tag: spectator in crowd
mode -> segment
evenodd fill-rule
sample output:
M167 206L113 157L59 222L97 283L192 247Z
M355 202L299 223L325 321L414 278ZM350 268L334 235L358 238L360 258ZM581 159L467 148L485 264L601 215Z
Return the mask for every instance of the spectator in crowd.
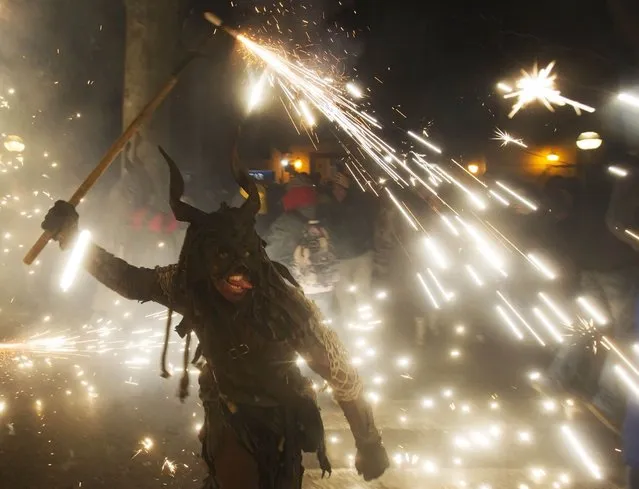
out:
M291 176L282 200L284 212L273 222L266 234L267 245L266 250L271 260L280 262L287 266L308 297L316 303L325 316L330 317L332 313L332 294L337 278L336 261L329 233L317 216L317 191L308 175L298 173Z
M639 255L632 248L628 239L617 239L613 229L624 226L612 222L611 215L625 214L617 208L627 208L633 200L629 197L625 199L613 198L614 177L607 171L607 164L594 164L584 165L580 181L581 189L577 203L577 229L571 255L574 269L578 271L580 294L593 300L608 321L607 334L620 344L626 343L632 335L635 305L637 298L637 282L639 267ZM624 396L616 379L613 358L609 355L605 360L594 386L590 380L589 369L583 367L583 345L579 342L569 342L560 348L550 371L551 377L561 386L579 391L589 396L594 392L590 408L597 415L618 425L624 408Z
M352 319L355 311L365 305L370 305L373 271L374 249L374 230L377 213L377 200L370 194L361 192L360 188L352 184L351 178L341 171L334 176L331 194L327 205L323 207L323 212L333 235L336 253L338 260L339 281L336 291L342 321Z

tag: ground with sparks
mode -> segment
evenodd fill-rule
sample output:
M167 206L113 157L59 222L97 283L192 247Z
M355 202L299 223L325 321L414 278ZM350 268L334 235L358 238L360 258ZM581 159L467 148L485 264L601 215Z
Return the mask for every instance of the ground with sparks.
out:
M612 483L596 481L562 438L560 427L567 420L588 446L588 452L609 479L616 479L620 473L614 438L576 407L566 411L567 399L542 400L528 384L529 373L549 360L534 349L510 348L497 338L485 337L481 331L469 327L452 329L429 339L427 347L411 347L406 330L404 354L411 359L403 374L376 406L377 418L395 467L377 483L366 485L349 466L354 451L350 435L340 412L325 399L324 414L330 451L336 471L330 480L320 480L312 458L307 459L308 472L304 488L368 487L402 489L428 483L430 487L534 487L539 484L556 487L607 487ZM2 406L0 417L0 472L6 486L17 489L36 487L67 488L90 487L196 487L203 474L196 433L202 414L194 395L182 406L175 397L175 382L161 381L151 367L133 371L134 375L122 383L120 370L98 357L78 362L61 354L5 363L2 382ZM92 395L94 385L100 386L100 392Z

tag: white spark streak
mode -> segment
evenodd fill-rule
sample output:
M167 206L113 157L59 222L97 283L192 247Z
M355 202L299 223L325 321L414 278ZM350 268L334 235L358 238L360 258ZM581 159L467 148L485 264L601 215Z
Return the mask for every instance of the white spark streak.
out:
M639 387L635 381L631 377L629 373L622 367L618 365L614 365L614 370L623 383L631 392L636 398L639 398Z
M506 191L512 196L528 207L533 211L535 211L538 209L536 205L517 193L501 182L497 180L496 184Z
M432 257L439 268L444 269L448 269L448 261L443 253L433 238L425 238L425 244Z
M559 318L562 323L569 326L572 322L568 315L564 312L543 292L539 292L538 295L554 314Z
M491 195L501 203L506 206L510 206L510 204L505 198L495 191L491 189L492 190L489 190L490 195Z
M426 293L435 309L440 309L440 307L437 302L434 296L423 278L420 273L417 273L418 280L419 280Z
M500 291L497 291L497 294L511 311L530 332L540 344L541 346L545 347L546 345L542 338L540 337L525 319L517 310L506 298Z
M506 323L511 329L515 335L519 340L523 340L524 336L501 306L497 305L496 308L498 312L503 319Z
M357 98L361 98L363 97L363 93L359 87L353 83L349 81L345 86L348 92L353 96Z
M589 314L592 319L596 322L601 325L605 325L608 323L608 319L589 301L584 297L577 297L577 302L582 308L585 312Z
M569 443L581 460L583 464L589 471L595 479L602 479L603 477L601 470L588 453L576 435L568 425L563 425L561 429Z
M445 215L440 216L442 220L454 236L459 236L459 232L458 231L452 223Z
M91 240L91 233L87 230L83 230L78 237L62 275L60 283L61 289L65 292L69 290L75 280Z
M417 231L419 229L412 217L408 213L404 207L386 186L385 189L391 199L395 205L406 219L413 229Z
M533 254L529 253L527 256L530 262L546 277L551 280L556 279L556 275L546 264Z
M627 176L628 176L629 172L625 169L617 166L608 166L608 171L612 174L619 177L623 178Z
M249 113L262 101L266 79L267 79L266 72L265 70L252 88L249 95L248 110Z
M626 229L624 232L634 239L639 241L639 235L631 230L630 229Z
M309 126L313 126L317 123L310 109L304 100L301 100L299 103L300 109L306 121Z
M546 316L544 315L542 311L537 308L533 308L533 312L555 340L559 343L563 343L563 338L559 332Z
M454 293L448 292L445 290L435 275L429 267L427 271L430 276L443 297L447 302L453 299L454 297Z
M470 276L472 277L476 284L481 288L484 284L477 272L474 269L471 265L467 264L466 263L465 267Z
M617 98L621 101L630 105L636 108L639 108L639 98L636 97L627 93L620 93Z
M611 339L606 336L603 336L601 341L603 345L607 347L613 351L632 371L635 375L639 376L639 371L635 365L623 354Z
M409 135L438 154L442 154L442 150L436 146L429 142L424 139L415 133L411 131L407 131L408 135Z

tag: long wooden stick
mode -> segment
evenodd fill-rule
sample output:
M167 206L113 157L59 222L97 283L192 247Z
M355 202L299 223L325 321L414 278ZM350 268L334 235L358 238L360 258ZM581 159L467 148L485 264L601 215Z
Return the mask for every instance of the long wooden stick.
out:
M95 184L102 175L108 168L127 143L137 132L140 128L151 116L166 98L177 84L179 77L185 69L197 55L191 55L184 60L173 73L171 77L155 96L142 110L119 137L115 141L105 154L97 165L78 188L68 201L74 206L78 205L82 199ZM45 230L39 238L23 258L23 262L28 265L31 265L53 236Z

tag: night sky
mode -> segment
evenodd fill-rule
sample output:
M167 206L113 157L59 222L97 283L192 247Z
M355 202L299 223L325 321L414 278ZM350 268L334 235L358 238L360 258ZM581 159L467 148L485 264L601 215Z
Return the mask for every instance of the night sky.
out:
M556 59L561 93L596 107L604 106L621 87L630 87L637 78L639 52L634 52L605 1L577 0L522 2L454 0L426 2L327 0L320 2L295 2L298 14L281 21L291 29L290 35L308 56L322 54L332 68L368 89L367 109L384 122L384 137L396 144L405 138L401 130L428 128L429 134L453 155L473 153L488 145L495 126L541 141L561 131L575 132L601 125L601 117L583 116L579 119L569 107L552 114L541 108L531 108L508 121L509 103L495 93L496 81L517 77L521 68L530 69L536 60L542 65ZM8 0L0 11L3 41L0 46L3 74L21 88L22 100L37 117L22 124L36 126L41 137L61 146L67 157L79 165L95 161L121 129L122 61L124 38L124 10L118 2L103 0L84 2L77 0ZM228 150L229 129L235 121L228 104L222 103L238 86L237 78L244 68L230 67L228 51L232 43L220 38L215 52L180 87L173 102L177 126L199 127L199 143L189 139L188 146L199 145L194 164L194 173ZM267 156L270 147L305 142L305 137L296 137L281 106L274 104L246 124L245 153L249 159ZM240 1L236 3L195 0L181 42L196 37L209 26L198 20L202 10L213 10L239 27L263 25L268 18L255 12L268 3ZM315 24L306 26L313 43L304 42L302 18L314 19ZM81 122L68 120L68 114L83 113ZM327 127L318 129L323 137L331 137ZM188 145L177 140L173 146L179 149ZM278 39L271 25L271 39ZM175 139L184 137L178 129Z

